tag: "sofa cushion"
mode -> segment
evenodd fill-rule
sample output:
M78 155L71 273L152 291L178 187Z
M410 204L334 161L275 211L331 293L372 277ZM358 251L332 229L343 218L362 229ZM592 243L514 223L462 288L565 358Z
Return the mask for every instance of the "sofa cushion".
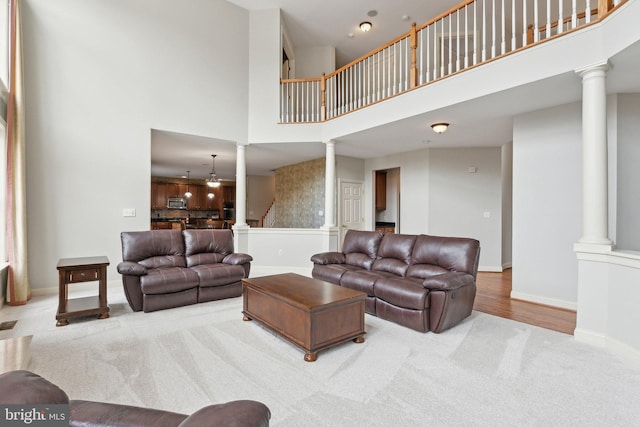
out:
M344 272L340 281L340 284L345 287L367 293L370 296L374 296L374 286L377 280L383 277L398 277L390 273L382 271L354 270Z
M190 269L179 267L150 269L146 275L140 276L141 291L145 294L158 294L173 293L197 287L199 282L198 274Z
M404 235L400 234L386 233L382 239L377 254L377 259L373 262L372 270L386 271L400 276L404 276L409 264L411 260L413 248L417 237L416 235Z
M184 242L180 230L151 230L153 231L131 232L122 232L121 237L123 261L137 262L144 267L149 268L186 267L186 262L184 257L185 251Z
M408 273L413 277L421 277L425 278L435 274L439 274L450 271L466 272L476 277L480 249L478 241L474 239L421 235L417 237L412 255L412 267ZM428 275L420 275L418 268L413 269L413 265L426 264L441 267L436 269L424 268L421 272Z
M199 279L199 287L207 287L227 285L241 281L244 277L245 269L240 265L232 265L221 263L216 264L202 264L189 269L192 270L196 273Z
M429 306L429 300L428 298L429 290L424 287L421 279L401 278L381 278L375 283L374 292L376 297L396 306L406 308L417 310L423 310Z
M346 264L330 264L326 265L318 264L314 264L312 272L312 277L321 280L329 282L335 284L339 285L342 275L347 271L351 271L355 270L359 271L363 268L355 266Z
M370 231L348 230L344 239L342 251L345 255L347 264L357 266L366 269L371 269L373 263L376 258L378 249L384 233Z
M199 230L187 230L181 231L184 237L185 247L186 263L188 267L204 264L211 264L220 263L228 255L234 252L233 234L231 230L197 229Z

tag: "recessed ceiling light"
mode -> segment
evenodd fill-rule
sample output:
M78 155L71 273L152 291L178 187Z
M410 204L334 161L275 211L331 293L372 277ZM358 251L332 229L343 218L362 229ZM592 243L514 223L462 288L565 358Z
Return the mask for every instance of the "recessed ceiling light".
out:
M367 14L369 17L373 17L377 16L378 12L377 10L371 10L367 12Z
M347 34L348 38L353 38L354 36L354 34L353 33L349 33Z
M410 16L408 15L404 15L400 18L404 21L408 21L410 18Z

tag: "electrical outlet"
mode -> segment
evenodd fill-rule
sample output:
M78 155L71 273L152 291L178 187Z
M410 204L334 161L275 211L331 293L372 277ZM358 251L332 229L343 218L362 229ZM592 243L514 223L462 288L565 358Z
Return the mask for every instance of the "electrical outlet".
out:
M491 214L489 211L485 211L484 214L484 218L490 218Z
M122 216L125 217L135 217L136 215L136 209L134 208L124 208L122 211Z

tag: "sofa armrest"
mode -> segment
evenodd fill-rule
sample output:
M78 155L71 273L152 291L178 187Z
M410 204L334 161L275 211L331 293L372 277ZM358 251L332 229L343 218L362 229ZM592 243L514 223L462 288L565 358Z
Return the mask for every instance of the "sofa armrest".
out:
M218 427L265 427L269 426L270 412L266 405L256 401L242 400L207 406L197 411L184 420L178 427L199 427L203 426Z
M253 259L250 255L242 253L233 253L228 255L221 261L226 264L236 265L240 265L248 263L252 261Z
M186 419L186 415L168 411L102 402L79 400L70 400L69 423L69 427L84 427L88 426L95 427L132 426L142 427L171 426L176 426Z
M323 253L316 254L311 257L311 261L315 264L325 265L330 264L342 264L346 263L346 257L344 253L338 252L327 252Z
M444 291L457 289L461 287L472 285L474 284L474 277L470 274L462 272L449 272L427 278L423 282L423 287L432 290L442 290Z
M141 276L147 274L147 268L135 262L124 261L119 263L117 267L118 272L123 275L128 275Z

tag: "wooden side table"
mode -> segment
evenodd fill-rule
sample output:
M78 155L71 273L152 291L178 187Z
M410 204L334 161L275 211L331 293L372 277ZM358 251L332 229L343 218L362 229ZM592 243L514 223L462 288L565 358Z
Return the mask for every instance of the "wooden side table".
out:
M98 256L96 257L88 257L60 259L57 265L57 269L59 272L59 304L56 316L57 321L56 326L64 326L69 324L68 319L71 317L92 315L97 314L99 319L109 318L109 308L107 304L107 267L110 262L106 256ZM68 285L72 283L88 282L89 281L98 281L98 296L68 299Z

